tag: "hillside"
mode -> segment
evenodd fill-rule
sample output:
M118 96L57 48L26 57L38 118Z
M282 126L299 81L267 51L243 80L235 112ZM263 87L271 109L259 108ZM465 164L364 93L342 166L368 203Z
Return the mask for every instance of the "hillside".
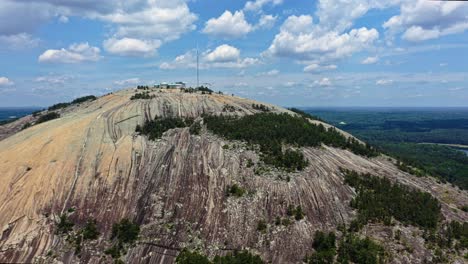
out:
M383 155L359 155L352 136L336 129L335 134L327 134L331 126L319 121L303 119L295 113L283 108L233 96L211 93L164 89L140 90L128 89L59 109L60 117L20 130L26 122L36 122L40 117L29 116L0 128L0 225L2 232L0 243L0 262L17 262L112 263L116 258L128 263L173 263L183 248L211 257L224 255L243 249L271 263L302 263L305 257L317 252L314 241L316 231L333 231L343 244L349 231L361 238L368 237L385 250L385 256L378 261L397 263L419 263L444 260L462 263L468 237L464 228L463 235L450 237L450 245L446 240L450 221L467 222L468 193L448 184L440 183L429 177L417 177L398 169L396 160ZM353 172L361 173L364 178L373 175L386 178L410 188L407 192L426 191L439 202L436 228L418 220L402 218L393 212L384 220L369 214L363 217L364 208L350 201L360 200L365 183L344 181ZM324 138L318 142L307 136L271 130L268 134L278 145L267 146L261 132L249 134L240 127L229 127L231 120L219 120L216 116L277 118L271 114L286 114L297 119L283 118L302 131L316 131L316 126L303 125L301 121L323 126L326 130L316 133ZM126 218L139 227L138 238L127 241L119 236L114 226ZM99 234L87 240L79 231L94 226ZM255 119L248 119L244 126L257 124ZM356 225L356 218L361 226L355 230L346 231ZM286 155L288 150L297 155L293 159ZM118 244L119 255L110 252ZM156 118L162 122L147 124ZM422 204L421 211L428 209Z

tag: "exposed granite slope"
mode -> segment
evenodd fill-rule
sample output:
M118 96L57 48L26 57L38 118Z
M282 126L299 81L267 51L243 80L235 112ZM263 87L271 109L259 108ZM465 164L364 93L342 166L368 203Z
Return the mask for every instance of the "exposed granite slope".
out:
M152 141L134 133L136 125L156 116L198 117L203 114L251 114L259 112L252 108L253 101L237 97L214 94L210 95L182 93L178 90L152 91L156 97L150 100L129 100L135 90L124 90L63 112L61 118L40 124L19 132L0 141L0 225L2 231L0 245L0 262L51 262L59 260L66 263L102 263L112 224L127 216L142 225L141 237L136 246L129 251L125 258L128 263L172 263L179 250L186 246L199 248L208 254L221 254L226 251L245 248L259 254L266 260L275 263L300 263L305 255L312 250L313 231L336 229L339 224L349 222L356 214L348 205L355 191L343 183L340 167L389 177L395 180L430 192L441 200L445 218L467 221L468 214L457 209L468 202L468 194L446 184L440 184L429 178L418 178L398 170L391 160L385 157L366 159L345 150L327 147L302 149L311 166L301 172L289 174L290 181L278 178L285 173L274 172L257 176L252 167L247 167L247 159L258 160L258 155L239 142L230 142L204 131L198 136L191 135L187 128L169 130L160 140ZM80 258L73 255L74 251L62 237L55 235L54 228L58 215L75 207L70 219L81 225L91 218L95 218L103 235L96 241L86 243ZM412 254L397 253L398 245L386 244L396 263L418 262L431 253L419 241ZM300 205L305 213L305 218L288 226L275 226L276 216L284 217L289 205ZM240 198L226 196L226 189L235 182L250 192ZM385 240L384 227L368 227L365 231L377 239ZM269 226L266 233L257 232L258 220L265 220ZM282 108L265 104L275 112L290 112ZM411 236L410 227L400 227ZM226 111L226 106L234 107L235 112ZM229 149L222 148L227 144Z

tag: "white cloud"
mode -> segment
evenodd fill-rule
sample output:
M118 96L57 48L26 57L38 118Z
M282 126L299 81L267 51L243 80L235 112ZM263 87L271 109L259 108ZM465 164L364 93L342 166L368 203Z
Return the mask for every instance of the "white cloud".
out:
M0 86L10 86L14 85L14 82L10 80L6 77L0 77Z
M0 45L6 47L10 49L24 49L37 47L39 43L39 39L33 37L29 34L23 33L18 33L20 34L8 35L0 35Z
M89 61L97 61L101 58L100 53L100 49L96 47L91 46L87 43L82 43L78 44L73 44L67 49L63 48L59 50L49 49L39 56L39 62L44 63L77 63Z
M361 60L361 64L374 64L378 62L379 60L380 59L376 56L372 57L368 57L362 61Z
M209 53L205 56L206 61L211 62L231 62L236 61L238 60L240 56L240 52L237 48L224 44L219 46L215 49L215 50Z
M383 26L391 36L403 31L402 38L409 41L416 42L438 38L447 35L461 33L468 29L468 4L460 1L432 1L419 0L415 1L408 1L402 4L400 8L400 14L392 17L383 24Z
M183 34L196 28L194 23L199 17L191 12L185 0L162 1L158 0L121 0L105 1L83 0L79 1L49 0L9 0L0 2L0 35L6 36L34 32L38 27L55 18L60 22L67 22L68 18L76 16L83 18L106 22L109 30L109 38L120 39L127 38L138 39L151 43L158 42L163 43L177 39Z
M342 32L352 27L355 20L363 16L372 9L382 9L397 5L404 0L383 0L379 1L361 0L336 0L332 1L328 0L320 0L318 3L316 15L319 19L321 28L328 31L334 30L332 31Z
M69 18L67 16L61 15L58 20L60 23L67 23L69 22Z
M332 85L332 83L330 79L325 77L320 80L318 80L314 81L314 85L315 84L322 87L328 87Z
M271 29L275 24L278 17L277 16L269 15L262 15L258 23L255 27L257 29Z
M69 80L73 79L73 76L65 75L49 75L45 76L40 76L34 79L36 80L33 81L40 83L46 83L52 85L62 85L69 81Z
M406 30L403 35L403 39L414 42L422 41L432 39L438 38L441 36L441 32L437 29L433 29L427 30L419 26L412 26Z
M276 76L281 72L279 71L280 70L275 69L265 72L258 73L257 76Z
M264 5L269 4L275 6L283 3L283 0L257 0L253 1L247 1L244 7L244 10L249 11L257 11L261 10Z
M115 85L122 86L136 85L140 83L141 82L139 78L129 78L131 79L119 80L114 82Z
M144 4L127 9L129 10L122 11L118 8L109 14L95 16L99 19L112 23L117 26L116 36L121 37L140 38L164 41L168 41L178 39L184 33L195 29L194 22L198 19L196 15L191 12L185 1L177 0L168 2L164 1L149 0ZM125 6L124 2L122 5Z
M330 70L335 70L337 69L337 65L332 64L328 65L320 65L316 63L312 63L304 68L304 72L318 72Z
M393 80L387 79L381 79L376 81L376 85L384 86L385 85L389 85L393 83Z
M313 21L311 16L304 15L302 16L290 16L281 27L280 31L275 37L266 54L281 57L291 57L302 60L320 60L324 61L338 59L351 55L356 52L360 51L372 45L378 38L380 33L375 29L368 29L364 27L357 29L353 29L342 34L336 31L322 31Z
M244 36L253 30L253 27L245 19L243 11L236 11L233 15L230 11L226 10L219 18L212 18L208 20L205 24L205 28L203 29L203 33L214 36L218 37L227 38L239 38Z
M115 54L126 56L137 56L146 57L154 55L156 49L160 47L161 44L160 41L147 41L136 39L131 38L127 38L117 39L112 38L104 41L103 45L106 51L110 53Z
M218 68L244 68L259 64L260 60L256 58L249 58L251 57L242 58L240 54L240 50L234 47L229 45L224 44L219 46L213 50L208 50L202 53L200 57L200 65L199 65L201 69ZM178 56L171 62L164 62L160 64L160 69L169 70L179 69L196 68L196 50L191 50Z

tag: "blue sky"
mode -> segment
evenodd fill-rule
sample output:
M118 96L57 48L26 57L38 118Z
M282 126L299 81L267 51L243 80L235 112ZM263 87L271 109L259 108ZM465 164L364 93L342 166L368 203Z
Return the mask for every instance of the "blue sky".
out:
M45 106L89 94L100 95L123 88L161 82L183 81L195 86L196 78L196 47L200 52L201 83L211 84L212 89L286 106L468 106L468 3L419 0L384 0L380 1L350 0L261 0L239 1L199 0L115 0L111 1L77 0L1 0L0 6L0 106Z

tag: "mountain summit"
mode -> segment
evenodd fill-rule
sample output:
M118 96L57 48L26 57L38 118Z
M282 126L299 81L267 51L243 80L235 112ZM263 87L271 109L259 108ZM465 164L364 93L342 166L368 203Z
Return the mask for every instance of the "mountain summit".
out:
M417 177L413 168L380 153L350 135L304 113L229 95L214 93L208 89L159 89L141 87L119 91L98 98L92 97L56 106L1 127L0 156L0 223L1 229L0 262L75 263L106 263L118 260L128 263L173 263L178 256L207 258L222 263L223 257L244 254L273 263L300 263L326 259L365 263L422 263L426 261L439 262L442 258L461 263L466 252L466 229L468 197L467 192L429 177ZM329 238L333 243L321 243L320 237ZM367 260L359 259L365 247Z

